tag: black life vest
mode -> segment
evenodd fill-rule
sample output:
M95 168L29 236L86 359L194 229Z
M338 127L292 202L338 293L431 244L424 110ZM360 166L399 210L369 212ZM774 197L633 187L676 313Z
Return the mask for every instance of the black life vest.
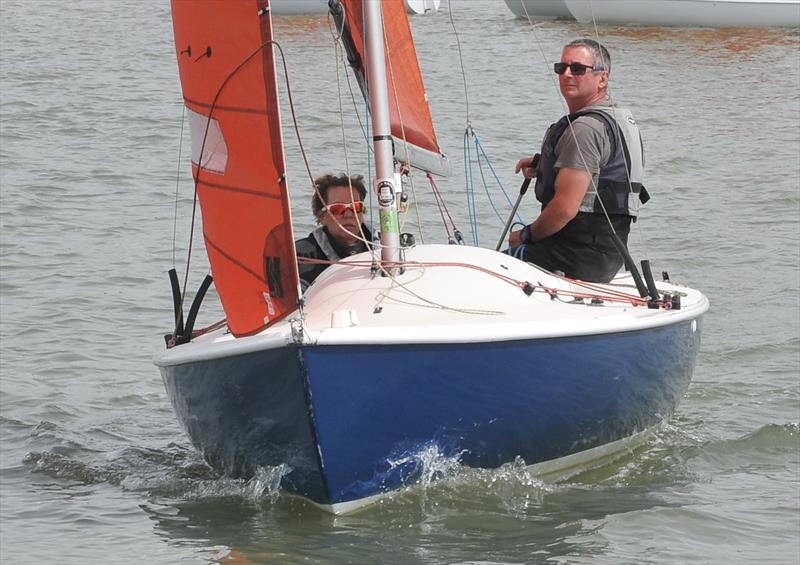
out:
M610 215L627 215L637 218L639 203L645 204L650 198L642 183L644 159L640 134L635 121L629 111L621 108L613 108L613 113L598 109L583 110L563 117L549 128L543 143L535 188L536 197L542 204L543 210L555 194L556 171L555 167L556 159L555 150L559 140L569 127L570 123L581 116L590 116L604 123L608 132L612 147L610 160L600 169L596 189L590 185L580 207L580 212L597 213L603 214L603 208Z
M296 255L300 258L323 259L334 261L368 250L368 245L361 241L352 246L344 248L338 245L328 233L325 227L319 226L305 238L295 241ZM310 263L298 262L298 271L303 293L307 288L330 264L320 263ZM372 242L373 236L370 229L363 223L361 227L367 241Z

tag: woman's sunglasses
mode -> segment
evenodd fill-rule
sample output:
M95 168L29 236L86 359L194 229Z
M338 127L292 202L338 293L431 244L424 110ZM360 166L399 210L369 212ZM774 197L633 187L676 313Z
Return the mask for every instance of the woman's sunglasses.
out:
M596 66L594 67L575 62L569 64L560 62L554 64L554 70L556 74L561 75L565 73L568 67L569 68L573 76L579 76L584 75L587 70L591 70L595 72L605 71L604 67L600 66Z
M322 207L322 212L328 212L334 216L343 216L349 208L351 210L356 214L363 213L365 209L365 205L363 201L357 201L350 203L335 203Z

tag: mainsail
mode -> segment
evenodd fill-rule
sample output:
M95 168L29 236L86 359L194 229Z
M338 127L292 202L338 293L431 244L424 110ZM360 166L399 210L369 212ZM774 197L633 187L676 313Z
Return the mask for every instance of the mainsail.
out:
M172 0L172 15L180 78L192 132L192 152L193 174L202 213L204 239L214 281L232 333L238 337L258 332L296 309L299 289L281 134L270 17L268 0L205 0L201 2Z
M396 160L433 173L445 175L450 172L449 160L442 153L437 142L427 98L408 19L403 0L383 0L381 4L385 39L386 62L391 128L395 146ZM363 0L340 0L344 14L333 11L342 32L342 39L365 99L369 100L365 77L364 50Z

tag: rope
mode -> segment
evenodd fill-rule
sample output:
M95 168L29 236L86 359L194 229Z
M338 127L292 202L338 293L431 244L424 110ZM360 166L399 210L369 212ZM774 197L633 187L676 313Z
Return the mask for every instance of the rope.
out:
M345 170L347 177L349 190L350 202L354 205L355 197L354 199L347 146L343 99L341 87L340 66L342 55L341 51L342 47L338 40L339 36L334 36L334 50L336 62L336 78L340 123L342 138L342 146L345 164ZM368 249L370 245L363 230L363 223L359 221L358 228L358 236L352 235L366 244ZM332 215L330 216L338 226L344 231L350 233L347 229L342 226L336 216ZM315 182L314 188L323 204L327 206L327 203L318 190Z
M397 303L420 307L424 307L477 315L501 315L505 312L500 311L483 309L463 308L448 306L426 298L410 289L407 284L401 283L397 278L392 278L392 286L388 289L379 293L380 298L379 303L385 300L390 300ZM396 296L388 294L396 287L399 287L421 301L423 304L413 302L400 299ZM416 280L418 280L424 276L425 269L423 268Z
M477 156L476 161L478 166L478 170L480 174L481 181L489 203L497 218L502 224L503 220L501 215L495 206L494 201L489 191L488 185L484 173L483 168L481 165L481 161L477 143L476 144L476 154Z
M369 119L362 122L349 74L344 72L351 101L355 110L356 117L367 147L367 173L368 185L372 186L372 163L373 149L371 145L369 131L370 123ZM410 189L411 203L414 207L418 227L420 242L425 244L425 237L423 231L424 225L421 218L419 208L419 200L416 193L416 186L414 176L409 167L408 176ZM328 21L332 36L336 43L337 61L337 87L339 79L339 66L345 58L339 44L343 31L336 26L334 19L330 13ZM396 82L390 57L388 57L389 63L388 69L396 104L398 100ZM400 119L401 135L405 140L405 131L400 108L396 105L397 113ZM402 208L398 211L402 214L400 227L402 231L408 218L407 213ZM374 225L375 221L374 214L374 206L370 205L370 223ZM372 205L373 191L368 190L369 201ZM346 22L347 13L343 10L342 26ZM369 104L365 102L365 107L368 118L370 113ZM406 147L406 160L410 163L411 159ZM389 47L385 42L385 47L388 55ZM460 237L459 231L456 239ZM341 97L341 90L338 95Z
M481 155L489 168L502 193L505 197L509 207L513 209L513 205L505 189L497 175L488 157L483 148L477 135L473 130L473 135L476 152L478 166L485 193L494 212L500 222L504 223L505 221L495 205L488 186L481 163Z
M545 292L553 298L564 296L585 299L591 299L630 304L634 306L646 307L651 300L630 294L621 289L630 287L619 285L602 285L574 279L553 273L549 273L555 277L583 290L574 290L557 288L544 285L540 282L534 283L514 278L471 263L447 262L397 261L388 263L380 268L389 271L393 269L423 268L421 269L444 267L471 269L496 278L522 290L530 289L534 292ZM372 261L338 260L319 259L299 257L297 262L311 264L321 264L330 265L338 263L354 267L370 268L374 265ZM396 277L391 277L393 285L400 286L408 290ZM437 303L419 297L432 305ZM654 303L661 304L660 300Z
M174 208L173 227L172 250L172 267L176 268L176 251L177 229L178 205L179 199L180 172L181 168L182 146L185 119L186 115L186 108L184 103L182 106L181 127L179 139L179 149L177 163L176 179Z
M478 134L474 134L476 147L480 152L488 166L503 195L508 203L509 207L513 209L514 204L512 202L499 177L496 172L477 135ZM522 219L518 213L517 218L521 223ZM504 218L500 218L502 222Z
M524 243L514 248L509 246L506 251L509 255L513 257L524 261L524 253L526 246ZM520 229L525 229L526 225L523 221L518 221L512 223L509 227L509 231L513 231L515 227L520 226Z
M300 129L298 123L291 90L291 82L289 78L288 68L282 47L276 41L267 42L272 44L278 49L281 59L287 91L287 96L290 107L290 111L292 118L293 126L301 154L303 158L307 173L312 184L314 184L314 176L312 173L307 154L304 147L300 133Z
M465 183L467 202L467 207L474 245L479 246L478 221L478 213L475 198L475 180L473 176L473 167L471 151L469 147L469 138L473 136L475 147L475 156L484 189L495 214L503 224L504 220L495 206L486 181L481 163L482 156L511 208L513 209L513 205L505 189L480 142L471 124L468 85L463 59L463 51L454 18L453 2L450 2L448 11L450 23L456 40L464 92L466 111L466 125L463 143L463 149L465 168Z
M472 175L472 164L469 140L472 130L470 125L465 130L463 141L463 146L465 174L467 205L469 220L472 233L474 247L479 245L478 238L477 213L475 204L474 193L474 181Z
M435 180L432 174L428 172L427 177L431 186L433 194L448 236L448 243L453 244L458 243L463 243L463 239L452 217ZM453 228L453 232L451 236L450 229L445 218L445 212Z
M340 69L344 56L340 42L342 31L330 23L333 19L329 12L328 23L334 45L334 54L336 73L337 92L339 105L339 115L346 174L348 183L351 205L355 201L350 171L349 160L347 148L346 129L344 115L343 96L341 88L341 76ZM342 225L336 216L330 215L333 222L345 233L366 245L368 249L381 246L379 242L368 240L363 230L362 222L359 222L358 233L353 233ZM328 205L320 191L312 177L312 185L315 193L323 204ZM342 27L346 22L348 17L346 10L342 4ZM367 141L367 146L369 147L368 137L359 116L359 123ZM348 79L348 85L352 101L355 107L355 98ZM373 215L372 206L370 206L370 223L373 223ZM371 199L372 191L367 189L367 193ZM345 77L348 77L345 70ZM356 107L356 116L358 112Z

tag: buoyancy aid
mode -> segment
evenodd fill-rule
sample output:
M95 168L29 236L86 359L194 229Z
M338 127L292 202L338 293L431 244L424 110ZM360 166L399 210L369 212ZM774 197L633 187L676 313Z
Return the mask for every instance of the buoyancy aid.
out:
M331 261L335 261L366 250L370 248L365 243L360 241L355 245L347 247L338 246L328 233L324 226L319 226L306 237L295 241L296 254L298 258L325 259ZM298 262L298 271L301 282L301 287L303 291L330 265L326 264ZM367 241L373 242L372 231L363 223L361 228Z
M599 171L596 191L590 186L580 206L580 212L603 213L603 208L610 215L628 215L636 219L640 202L645 203L651 198L642 183L644 159L642 142L638 127L630 111L620 108L609 108L610 112L603 109L591 109L576 112L563 117L549 128L542 148L535 189L536 198L542 203L543 209L555 195L556 163L555 151L559 140L568 128L570 123L581 116L589 116L599 120L605 124L612 146L610 159Z
M318 259L339 260L340 256L333 247L327 232L323 226L319 226L306 238L296 241L296 252L298 256Z

